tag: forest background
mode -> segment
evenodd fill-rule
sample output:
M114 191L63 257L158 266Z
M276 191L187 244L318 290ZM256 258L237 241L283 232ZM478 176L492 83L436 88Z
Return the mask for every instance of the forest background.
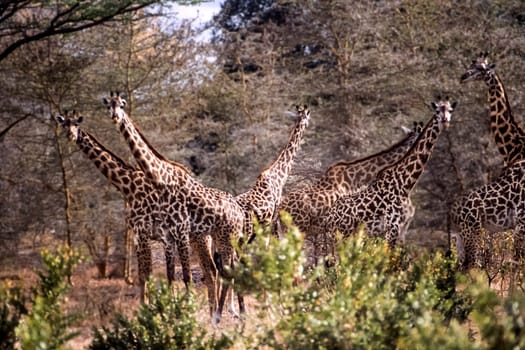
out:
M414 121L426 121L433 115L428 106L439 94L460 102L452 121L438 143L412 196L416 211L406 242L435 249L447 247L447 211L454 199L464 191L488 182L500 173L503 165L489 129L485 84L481 83L460 84L459 77L480 51L487 50L505 84L515 119L523 126L523 83L525 76L525 3L519 0L485 1L336 1L227 0L208 28L213 34L209 41L203 41L189 21L174 21L173 14L158 2L75 32L53 35L23 45L1 58L0 143L0 257L5 274L21 266L32 270L39 262L39 250L63 242L82 247L100 264L103 275L123 276L126 264L126 235L123 198L70 141L51 118L55 113L75 109L85 117L83 127L126 160L133 161L125 143L118 135L101 101L111 91L121 91L128 100L127 111L158 151L188 167L202 183L236 194L249 189L262 169L271 163L287 140L293 121L287 115L297 103L309 105L313 114L286 190L315 178L334 161L358 159L389 147L403 137L402 126L411 127ZM36 7L21 14L20 22L45 24L46 12L37 12L39 1L18 2ZM0 35L0 47L6 50L16 37L3 16Z

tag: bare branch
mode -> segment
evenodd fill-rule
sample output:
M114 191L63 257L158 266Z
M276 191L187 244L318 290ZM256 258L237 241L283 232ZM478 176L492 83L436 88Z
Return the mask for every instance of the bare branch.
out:
M118 0L106 1L99 0L90 2L78 1L74 2L66 1L57 1L54 6L45 1L3 1L0 7L0 62L14 51L23 45L55 35L71 33L81 31L121 17L126 14L133 13L153 4L161 4L164 0L132 0L122 1Z

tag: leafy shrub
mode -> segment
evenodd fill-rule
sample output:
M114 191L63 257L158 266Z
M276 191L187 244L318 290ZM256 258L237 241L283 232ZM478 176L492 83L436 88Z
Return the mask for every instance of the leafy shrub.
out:
M197 306L191 293L177 291L173 292L166 281L155 282L151 279L147 285L149 293L149 304L142 304L131 319L118 313L112 323L112 327L104 327L100 330L94 328L94 338L89 348L98 350L107 349L196 349L224 348L230 345L229 340L225 337L218 339L213 338L205 340L206 333L205 329L199 326L194 316Z
M433 312L432 322L445 325L451 319L464 320L471 310L471 300L456 291L455 268L453 260L442 255L416 257L408 252L397 249L390 249L383 240L369 238L362 232L338 245L336 256L337 264L333 267L318 266L311 274L306 275L302 269L305 260L302 248L303 236L296 228L291 227L284 239L280 240L259 229L255 241L247 247L243 258L244 262L235 272L238 287L254 292L260 303L262 317L273 320L269 325L262 324L257 338L250 347L266 346L277 349L300 348L311 349L336 348L394 349L401 339L408 337L418 320L429 311Z
M40 279L38 284L32 288L31 305L30 311L23 317L16 329L16 335L23 349L58 349L63 348L66 342L77 334L68 329L79 316L72 314L66 314L62 309L65 299L64 294L69 290L70 286L68 279L75 267L82 259L79 252L65 245L57 248L56 252L52 253L45 248L41 253L44 264L44 270L37 273Z
M131 319L118 314L110 328L95 329L91 349L124 349L135 348L158 349L221 349L226 348L247 349L260 348L283 349L430 349L436 348L485 350L500 349L519 349L525 347L525 297L522 293L506 299L499 298L480 277L474 280L456 273L455 257L445 256L441 253L429 254L400 249L391 249L384 240L370 238L363 231L339 243L337 247L334 266L328 268L322 264L309 272L304 271L303 235L291 225L284 239L274 238L268 230L256 226L256 240L240 249L241 262L233 272L237 291L251 293L259 300L247 321L250 325L216 338L207 334L205 329L197 323L194 317L196 306L191 293L172 292L166 282L148 283L151 298L149 305L142 305ZM284 217L284 222L290 224L289 217Z
M15 328L18 326L21 319L28 311L25 305L26 301L26 297L22 292L21 288L12 285L11 281L8 281L0 285L0 349L13 349L16 341L15 332Z

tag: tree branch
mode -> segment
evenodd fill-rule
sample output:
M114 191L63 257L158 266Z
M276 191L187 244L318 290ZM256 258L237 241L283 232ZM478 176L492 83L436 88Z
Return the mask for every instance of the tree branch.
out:
M11 129L19 123L29 117L32 114L27 114L22 117L16 120L0 132L0 142L2 142L4 138L7 133Z
M93 27L112 20L115 18L128 13L132 13L142 9L150 5L163 2L163 0L130 0L126 1L116 0L112 6L110 1L95 2L87 6L83 6L83 2L79 1L69 5L67 2L61 4L60 1L56 7L45 6L42 2L40 9L55 12L55 16L45 25L35 29L33 33L27 33L31 30L30 26L20 23L14 28L9 27L10 22L24 11L36 11L34 2L28 1L20 3L17 1L8 1L6 5L4 1L0 7L0 31L9 29L9 36L3 35L4 38L12 38L10 43L0 50L0 61L6 58L14 51L23 45L55 35L72 33Z

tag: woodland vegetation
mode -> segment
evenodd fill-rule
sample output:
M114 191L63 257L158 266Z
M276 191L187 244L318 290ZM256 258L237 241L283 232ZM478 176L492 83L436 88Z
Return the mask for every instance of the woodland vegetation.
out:
M286 141L293 123L286 115L296 104L308 104L313 114L285 191L316 177L334 161L359 159L388 147L403 137L402 126L410 127L414 121L427 121L433 114L427 106L439 94L460 102L449 127L440 139L412 196L416 211L406 243L439 254L448 248L447 212L458 194L492 180L504 166L489 129L486 88L482 83L460 84L459 77L480 51L487 50L506 87L515 120L524 125L525 37L525 3L520 0L444 2L411 0L387 1L225 0L222 9L206 29L210 40L203 40L190 21L179 21L164 1L55 1L56 8L69 9L53 21L48 1L5 1L0 7L0 95L0 239L1 279L23 283L24 277L36 269L61 270L40 257L40 251L66 243L88 257L75 272L97 267L97 277L134 278L137 272L129 269L131 237L125 230L123 198L57 127L51 116L74 108L84 116L83 127L125 160L133 160L101 102L110 91L122 91L128 102L127 111L160 153L187 166L201 182L237 195L249 188L263 168L272 162ZM409 349L414 330L431 323L446 345L444 330L454 318L448 331L461 334L455 348L489 349L489 341L475 348L459 327L477 303L461 304L451 317L441 303L445 292L438 289L426 306L439 315L422 313L406 320L407 328L392 330L393 338L376 337L377 343L353 342L364 348L382 343ZM283 304L291 310L278 315L291 323L273 339L263 331L266 340L243 340L245 346L339 348L351 343L341 328L339 343L322 344L292 343L291 324L312 324L304 333L313 332L323 338L333 324L358 321L326 318L326 324L284 317L330 299L326 293L314 301L310 282ZM76 301L77 307L98 317L97 327L121 310L110 296L101 297L111 307L93 306L101 302L93 295L89 301ZM345 265L320 282L327 291L341 291ZM484 307L495 310L508 301L494 301L491 291L481 288L464 298L486 297ZM484 274L492 281L506 270L502 262L493 257ZM482 321L475 325L484 333L483 323L492 317L487 309L478 309ZM233 338L222 338L208 346L220 348L219 343L242 345ZM293 304L290 300L308 295L313 304ZM524 303L511 304L519 308L513 320L524 317ZM500 283L505 294L522 283ZM446 270L447 259L436 258L436 269ZM430 333L419 333L421 344L430 339ZM436 283L418 275L424 286ZM271 296L275 285L265 284ZM345 305L333 306L324 316ZM161 301L175 296L159 295ZM403 314L414 312L401 306ZM4 297L8 289L0 286Z

